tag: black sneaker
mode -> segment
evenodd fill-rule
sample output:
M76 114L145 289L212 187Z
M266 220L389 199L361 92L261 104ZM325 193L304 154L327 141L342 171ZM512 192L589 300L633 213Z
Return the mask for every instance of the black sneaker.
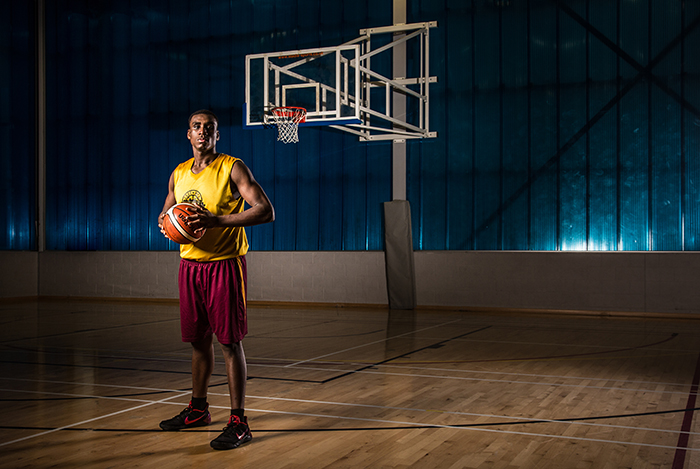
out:
M247 417L243 417L242 421L236 416L232 414L227 425L223 430L223 433L210 442L211 447L218 450L227 450L236 448L242 444L252 440L252 435L247 422Z
M190 401L190 404L178 415L170 419L161 421L160 424L160 428L166 431L174 431L184 429L209 425L211 422L211 416L208 410L208 403L204 410L198 410L193 408Z

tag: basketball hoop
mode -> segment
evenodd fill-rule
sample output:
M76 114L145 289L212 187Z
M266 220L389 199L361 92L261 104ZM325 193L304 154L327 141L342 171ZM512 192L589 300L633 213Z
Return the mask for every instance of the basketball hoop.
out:
M306 109L299 107L276 107L271 110L271 125L277 126L278 136L277 140L285 143L296 143L299 141L298 134L298 127L299 123L305 122L306 114Z

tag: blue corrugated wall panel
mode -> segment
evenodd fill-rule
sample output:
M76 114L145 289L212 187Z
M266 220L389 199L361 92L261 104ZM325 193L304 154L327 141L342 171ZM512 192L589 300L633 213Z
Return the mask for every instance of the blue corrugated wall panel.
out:
M697 50L698 2L661 1L657 2L536 0L479 2L411 2L409 22L425 20L425 13L431 10L441 26L431 37L447 36L444 47L451 66L437 87L447 87L447 100L432 110L446 116L448 123L435 129L446 141L447 174L435 176L444 169L433 163L426 142L410 143L423 151L410 151L409 199L419 206L413 207L415 248L420 249L453 249L608 250L695 250L697 200L692 171L696 169L698 129L688 124L699 120L697 95L691 90L698 77L685 65ZM448 203L440 209L442 197L429 187L443 183ZM430 64L440 71L439 57ZM466 85L466 90L457 90L457 83Z
M34 60L35 55L34 36L34 10L30 2L13 2L4 6L0 21L0 160L3 170L0 174L0 194L2 198L3 214L0 224L0 249L11 250L31 250L36 248L35 221L36 208L35 149L35 83Z
M683 166L686 171L682 174L683 192L683 205L684 249L693 250L700 250L700 159L696 156L700 154L700 135L697 130L700 125L700 120L696 113L684 110L682 116L682 150ZM692 103L700 103L700 87L698 81L698 76L700 72L700 63L696 60L685 60L692 51L700 50L700 30L696 29L686 37L682 65L682 71L686 78L682 84L681 93L684 98ZM685 8L685 13L683 17L683 27L687 25L700 15L700 2L690 2Z
M700 250L700 64L700 1L665 0L409 0L408 22L439 21L430 32L430 66L439 81L431 86L431 127L439 138L407 142L407 197L411 203L415 249L429 250ZM46 3L47 65L47 248L77 250L153 250L176 249L158 231L154 220L162 207L170 171L191 154L185 135L187 117L194 109L212 108L222 120L219 149L244 158L278 210L276 223L248 229L252 247L259 250L382 250L382 203L391 199L392 148L389 142L362 143L352 135L321 127L303 127L299 145L278 145L273 131L242 129L245 54L336 45L358 37L361 28L391 25L392 1L155 0L145 1L58 0ZM35 217L33 10L15 1L1 21L0 44L0 158L9 171L3 177L7 223L0 230L0 249L33 249L36 243ZM372 66L391 74L390 59L377 57ZM408 65L416 63L418 51L408 48ZM19 141L27 157L14 159Z

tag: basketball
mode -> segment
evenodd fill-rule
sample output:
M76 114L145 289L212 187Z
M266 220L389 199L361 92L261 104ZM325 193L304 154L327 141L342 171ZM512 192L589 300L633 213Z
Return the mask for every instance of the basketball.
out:
M162 222L163 228L166 233L168 238L179 244L190 244L199 240L205 231L195 233L196 226L188 224L186 218L194 207L192 204L184 203L180 203L171 207L167 212Z

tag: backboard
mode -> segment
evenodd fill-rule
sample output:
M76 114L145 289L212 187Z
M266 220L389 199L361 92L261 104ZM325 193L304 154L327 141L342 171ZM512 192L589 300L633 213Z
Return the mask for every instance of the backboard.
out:
M322 125L358 135L361 140L399 140L436 137L437 133L429 130L429 85L438 79L429 75L429 29L437 26L437 22L426 22L360 30L361 36L347 43L330 47L246 55L245 82L244 126L250 128L270 127L272 109L287 106L301 107L307 110L306 120L298 126ZM407 50L411 50L411 60L407 62Z
M360 92L360 69L350 64L356 63L360 50L358 44L334 47L288 51L248 55L246 59L246 98L244 122L247 127L261 126L268 124L271 110L276 107L292 106L306 108L306 121L299 126L360 124L360 108L357 104L357 98Z

